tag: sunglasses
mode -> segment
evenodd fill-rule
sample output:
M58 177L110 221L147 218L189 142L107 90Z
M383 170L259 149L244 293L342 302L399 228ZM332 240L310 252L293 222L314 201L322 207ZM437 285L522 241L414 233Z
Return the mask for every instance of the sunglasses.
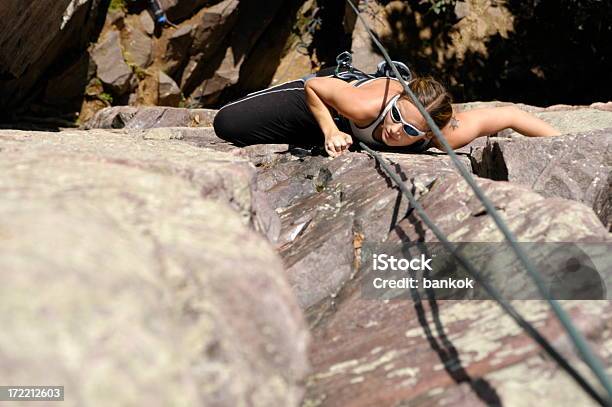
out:
M396 123L402 123L404 132L409 136L414 137L422 136L426 134L426 133L418 129L413 125L405 121L402 117L399 109L396 104L398 99L395 99L392 104L391 110L390 111L391 115L391 119Z

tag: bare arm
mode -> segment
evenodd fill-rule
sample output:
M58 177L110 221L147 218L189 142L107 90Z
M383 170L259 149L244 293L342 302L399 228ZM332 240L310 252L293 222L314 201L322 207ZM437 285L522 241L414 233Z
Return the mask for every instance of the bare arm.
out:
M318 122L320 118L324 125L329 117L334 122L329 111L330 106L343 116L356 121L362 121L367 118L367 113L366 103L368 103L368 94L362 89L356 88L350 84L340 79L334 78L322 77L308 80L305 85L306 99L308 105Z
M533 115L513 106L505 106L501 107L476 109L456 114L451 121L442 131L453 149L459 148L468 144L476 138L493 134L510 127L524 136L533 137L544 137L560 135L560 132L547 123ZM437 140L434 140L434 144L439 148Z
M307 81L305 85L306 102L322 131L325 136L325 148L329 154L333 157L347 150L352 143L350 135L342 132L338 129L331 114L330 107L334 109L344 116L353 119L359 119L363 114L362 100L360 91L349 84L339 79L333 78L314 78Z

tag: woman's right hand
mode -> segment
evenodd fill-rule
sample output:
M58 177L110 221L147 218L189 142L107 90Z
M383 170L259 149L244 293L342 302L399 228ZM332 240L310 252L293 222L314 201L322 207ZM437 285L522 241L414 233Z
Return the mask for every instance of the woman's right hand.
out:
M332 157L336 157L342 154L347 151L352 144L352 137L348 134L340 131L336 131L331 135L325 137L325 141L324 146L327 153Z

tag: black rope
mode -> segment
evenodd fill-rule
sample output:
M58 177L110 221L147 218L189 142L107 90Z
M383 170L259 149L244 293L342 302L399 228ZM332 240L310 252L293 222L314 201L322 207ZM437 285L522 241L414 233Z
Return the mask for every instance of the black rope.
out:
M584 361L607 391L608 397L612 398L612 386L601 362L594 355L580 332L575 328L566 312L560 306L557 301L548 296L544 283L530 260L519 246L515 237L496 210L493 204L486 196L469 173L460 162L456 154L450 146L436 124L401 76L385 49L372 32L356 6L350 0L346 0L366 29L370 37L380 50L406 92L411 98L413 103L424 117L429 127L448 154L460 173L491 216L496 224L535 283L542 296L546 299Z

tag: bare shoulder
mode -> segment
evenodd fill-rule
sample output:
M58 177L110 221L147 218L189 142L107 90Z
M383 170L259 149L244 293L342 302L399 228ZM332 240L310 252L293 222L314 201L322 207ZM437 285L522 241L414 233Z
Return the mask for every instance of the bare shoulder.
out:
M377 78L360 86L359 89L361 89L366 93L373 98L375 98L379 101L383 99L389 99L398 94L403 93L403 87L399 81L393 79L387 78Z
M367 113L366 117L364 119L364 125L377 118L384 109L388 102L395 96L403 92L403 87L399 81L388 78L377 78L356 88L360 90L363 103L363 107Z
M442 133L449 144L453 149L458 148L468 143L478 136L480 127L480 113L476 113L473 111L455 112L447 125L441 129ZM442 150L444 149L435 136L431 135L433 137L432 141L435 147Z
M350 83L337 78L325 77L321 77L308 80L305 85L307 93L311 90L315 92L326 104L336 109L339 113L348 118L355 121L359 125L367 125L378 116L390 99L396 95L402 92L403 88L399 81L387 78L377 78L358 87Z

